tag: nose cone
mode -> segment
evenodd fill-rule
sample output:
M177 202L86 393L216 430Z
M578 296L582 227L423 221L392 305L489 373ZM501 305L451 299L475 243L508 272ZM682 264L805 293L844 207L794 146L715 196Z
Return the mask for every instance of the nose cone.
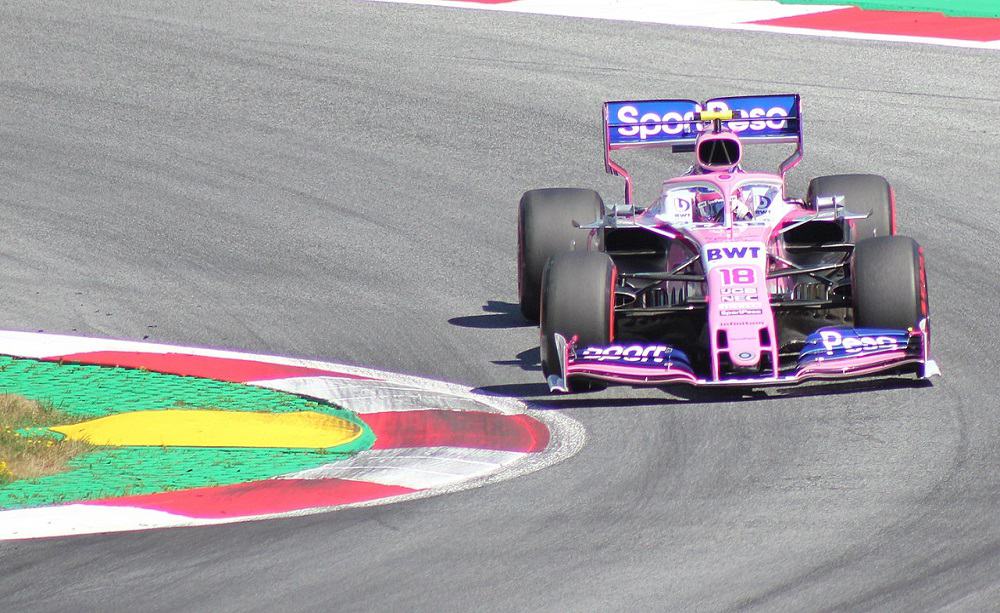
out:
M738 137L730 132L705 132L700 135L696 143L696 152L698 163L702 168L712 171L721 171L731 169L741 163L742 155L742 145Z

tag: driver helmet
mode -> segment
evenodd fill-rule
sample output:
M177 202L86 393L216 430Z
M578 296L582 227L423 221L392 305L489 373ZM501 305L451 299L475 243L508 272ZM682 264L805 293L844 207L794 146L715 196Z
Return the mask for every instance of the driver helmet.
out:
M721 193L713 188L696 188L694 199L694 213L693 217L694 221L704 223L721 223L723 219L725 207L725 202Z

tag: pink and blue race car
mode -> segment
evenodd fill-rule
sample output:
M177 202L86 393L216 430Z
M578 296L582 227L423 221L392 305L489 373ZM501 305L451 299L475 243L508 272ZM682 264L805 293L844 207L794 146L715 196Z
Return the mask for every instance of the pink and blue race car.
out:
M924 380L940 373L931 356L928 296L923 251L913 239L896 234L895 195L885 178L864 173L813 178L804 200L788 195L784 177L803 157L801 104L798 94L715 98L702 103L691 100L616 101L604 103L603 122L606 170L625 179L625 203L608 207L595 191L575 188L536 189L526 192L520 200L518 278L520 305L524 317L540 323L542 369L551 391L572 392L603 388L609 383L658 386L676 384L748 387L795 384L811 379L840 379L875 375L912 373ZM615 150L668 146L675 152L694 152L695 163L685 175L665 181L658 197L647 207L634 204L632 178L611 156ZM746 171L742 166L744 146L756 143L794 143L795 149L775 174Z

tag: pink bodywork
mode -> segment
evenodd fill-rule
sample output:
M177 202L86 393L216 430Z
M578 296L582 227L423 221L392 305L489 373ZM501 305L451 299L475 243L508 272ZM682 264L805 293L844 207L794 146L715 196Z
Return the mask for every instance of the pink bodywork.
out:
M564 379L583 377L630 385L659 385L686 384L702 386L740 387L792 385L815 379L839 379L869 376L911 365L921 365L920 377L927 378L939 374L936 364L929 359L923 330L914 330L911 337L917 339L922 348L917 354L907 351L887 351L824 363L818 361L783 375L743 377L728 377L724 379L701 379L689 370L669 362L656 369L634 367L621 364L597 364L574 362L568 353L564 352Z
M774 376L778 374L778 349L774 318L769 302L770 293L778 291L777 281L768 282L768 253L773 251L771 244L779 228L810 213L795 205L776 224L733 222L730 204L736 187L749 182L782 181L778 176L760 173L730 172L714 172L697 177L717 186L721 191L726 207L723 224L717 226L676 228L658 221L653 209L638 217L637 223L657 232L673 234L701 254L701 261L706 273L707 310L712 370L712 379L719 379L721 354L727 354L734 366L755 367L765 353L769 354ZM731 258L724 262L713 262L707 257L710 249L742 251L747 257ZM732 286L724 283L724 275L732 280L740 271L753 270L753 283ZM665 187L690 181L693 177L682 177L665 182ZM724 293L736 289L752 289L755 293L735 295ZM684 254L678 248L677 253L671 253L671 259L676 260ZM752 299L739 302L732 301L738 296ZM680 261L671 261L668 265L675 265ZM748 257L756 252L758 257ZM724 337L725 344L718 343Z
M770 302L771 295L788 292L792 277L768 278L768 271L782 268L780 246L779 235L783 227L814 217L815 212L798 201L781 199L771 205L771 216L766 220L733 221L732 209L733 195L742 185L770 183L783 187L783 178L778 175L737 170L678 177L664 182L664 190L694 182L714 185L723 196L725 207L722 223L673 224L663 220L663 209L655 205L633 218L636 225L675 240L668 259L669 270L698 253L706 274L705 291L711 371L711 379L700 379L686 364L671 359L668 352L660 365L630 365L625 357L612 363L576 360L572 341L559 337L556 342L563 357L565 378L582 376L618 383L641 385L687 384L733 386L790 385L810 379L867 376L913 363L928 366L928 376L936 372L936 366L929 358L929 334L925 319L918 328L909 331L913 349L893 348L865 352L853 357L825 361L821 358L804 365L790 373L780 374L778 335ZM771 367L763 373L755 372L746 377L730 376L722 379L720 364L723 357L736 367L754 368L766 357ZM732 284L737 275L753 278L751 283ZM734 301L733 288L738 286L745 300ZM597 247L596 229L590 247ZM622 347L627 354L630 345L623 342Z
M756 386L796 384L807 380L866 376L912 364L919 365L924 376L937 374L937 366L929 357L929 332L926 318L917 328L909 330L910 340L906 346L863 352L855 356L833 360L817 359L784 374L780 372L778 336L770 300L771 294L783 294L789 291L792 277L767 278L769 271L783 269L780 236L782 228L814 217L816 212L805 207L801 201L784 199L782 175L736 170L681 176L664 182L664 190L694 182L714 185L722 195L726 206L722 222L674 224L662 219L662 209L654 205L633 218L636 225L674 240L668 259L667 269L673 269L695 254L699 254L705 275L705 292L711 372L710 379L702 379L684 362L671 359L668 353L660 364L628 364L628 358L620 358L611 363L575 359L573 339L557 338L557 346L563 358L564 379L584 377L632 385L663 385L676 383L713 386ZM732 209L734 194L742 185L772 183L781 189L782 198L771 205L772 209L766 220L734 221ZM721 362L724 357L734 366L748 368L748 376L721 376ZM751 372L763 359L771 366L763 372ZM625 353L640 346L623 343L622 348ZM592 234L591 249L597 246L597 230ZM737 275L750 282L733 285ZM738 297L731 293L738 287Z

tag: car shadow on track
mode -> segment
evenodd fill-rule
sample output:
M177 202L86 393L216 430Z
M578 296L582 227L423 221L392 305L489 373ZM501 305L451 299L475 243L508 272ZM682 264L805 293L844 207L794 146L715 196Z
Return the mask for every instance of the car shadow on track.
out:
M481 309L487 314L480 315L452 317L447 323L460 327L482 329L505 329L535 326L521 315L519 304L490 300Z
M667 394L657 395L657 388L649 388L651 394L643 397L628 397L614 396L614 389L628 389L626 388L613 388L609 391L590 392L564 395L550 393L546 384L542 381L527 383L516 383L482 386L472 391L486 395L517 398L537 410L553 410L602 407L619 408L697 403L718 403L767 399L767 395L759 390L709 389L700 389L677 386L658 388ZM534 370L540 370L536 363Z
M678 385L659 388L665 394L659 397L653 396L624 398L608 396L608 392L600 392L566 395L551 395L545 383L518 383L483 386L472 391L486 395L517 398L537 410L560 410L569 409L650 407L683 404L712 404L778 401L783 399L866 393L904 389L918 389L932 386L926 381L901 377L814 384L799 387L762 389L700 388Z
M882 378L835 382L822 382L799 387L779 388L771 390L770 396L775 399L862 393L868 392L885 391L900 389L918 389L934 387L930 381L922 379L916 379L902 375L888 378Z
M509 360L492 360L493 364L504 366L516 366L525 371L541 372L540 357L540 351L538 347L534 347L520 352L515 355L515 359Z
M489 300L482 308L486 315L460 316L449 319L447 323L460 327L480 329L509 329L536 326L523 317L518 304L500 301ZM503 366L514 366L526 371L535 371L540 372L540 349L536 346L517 353L513 359L492 360L492 364Z

